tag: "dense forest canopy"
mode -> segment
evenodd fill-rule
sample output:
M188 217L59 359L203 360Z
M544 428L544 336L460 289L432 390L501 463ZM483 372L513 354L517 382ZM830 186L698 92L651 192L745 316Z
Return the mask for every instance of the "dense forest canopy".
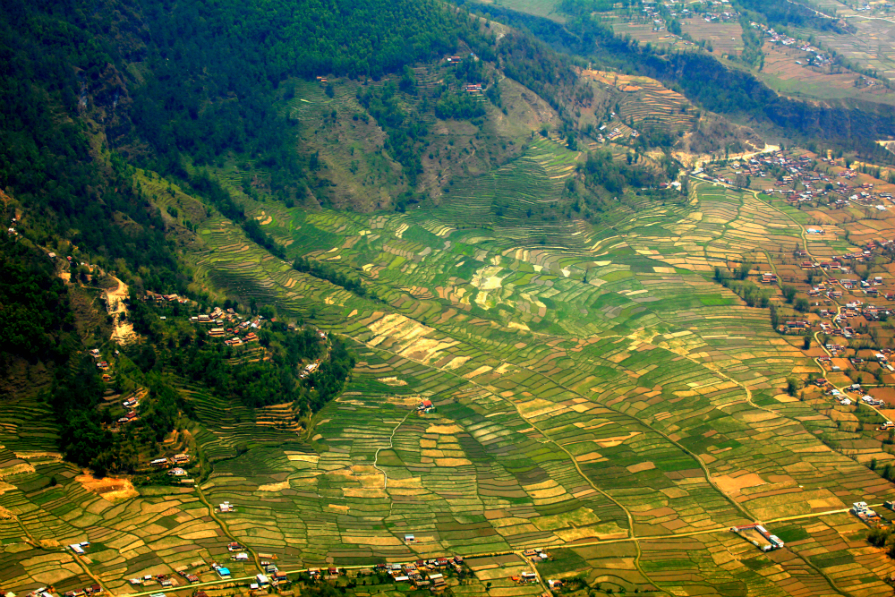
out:
M293 161L288 122L276 105L278 85L290 77L312 78L332 74L374 79L414 62L439 56L454 49L460 36L473 31L468 18L436 0L369 1L323 0L299 4L282 0L247 3L229 0L222 2L142 2L140 8L151 36L140 40L147 48L146 64L150 74L135 96L135 117L140 133L160 155L171 158L180 152L199 162L207 162L228 151L260 156L290 176L300 175L301 166Z
M34 242L44 244L61 235L107 259L123 258L135 269L145 267L149 286L179 286L175 260L164 237L162 221L147 200L134 190L125 164L117 159L102 163L79 117L82 109L81 95L90 82L99 78L109 60L102 41L78 26L78 15L61 9L68 4L3 2L0 11L0 71L4 77L0 90L0 188L29 207L27 233ZM123 227L114 223L127 220L131 225Z
M65 362L73 342L73 319L65 286L62 281L54 275L52 264L47 256L14 241L4 235L0 240L0 308L4 321L0 329L0 373L10 358L17 357Z

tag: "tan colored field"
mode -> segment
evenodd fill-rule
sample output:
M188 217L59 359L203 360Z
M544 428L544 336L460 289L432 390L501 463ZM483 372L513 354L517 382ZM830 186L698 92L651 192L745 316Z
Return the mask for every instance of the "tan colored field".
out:
M654 462L645 462L633 465L627 467L627 470L631 473L635 473L643 471L650 470L656 468Z
M127 500L132 498L139 497L138 493L129 479L121 479L109 477L98 479L86 473L75 478L85 489L101 496L108 501L113 502Z
M431 425L426 429L426 433L446 435L452 435L463 432L462 428L457 425Z
M681 29L683 33L689 33L692 38L697 41L704 40L712 44L715 55L726 54L738 55L743 51L742 28L737 21L707 23L703 18L694 18L681 20Z
M737 476L725 475L713 477L713 480L720 489L726 493L733 495L739 494L743 489L763 485L767 483L757 473L749 473Z

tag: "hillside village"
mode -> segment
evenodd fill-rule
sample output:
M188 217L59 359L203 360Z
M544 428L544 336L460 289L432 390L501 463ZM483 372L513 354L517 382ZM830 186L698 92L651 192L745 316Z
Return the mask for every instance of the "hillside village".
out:
M793 244L775 256L767 254L752 256L760 265L751 266L747 279L758 283L759 291L779 302L770 306L781 314L771 316L777 333L803 339L803 346L825 373L821 376L813 374L796 386L796 394L824 412L833 404L843 413L854 412L880 438L890 442L895 424L895 394L890 387L894 382L892 319L895 314L895 242L882 231L890 230L895 208L895 185L881 179L879 170L851 164L842 159L796 149L787 151L775 150L749 157L718 161L692 171L691 178L721 184L744 193L765 193L769 202L775 201L808 214L801 239L793 239ZM879 230L868 230L848 243L857 248L843 253L815 252L812 238L824 243L832 235L849 240L849 223L860 220L879 223Z

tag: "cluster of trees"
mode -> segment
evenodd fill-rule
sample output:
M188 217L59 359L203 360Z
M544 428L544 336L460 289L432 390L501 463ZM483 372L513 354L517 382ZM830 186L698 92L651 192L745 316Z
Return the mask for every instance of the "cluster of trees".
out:
M843 21L819 15L816 11L802 4L794 2L778 2L774 0L737 0L736 5L741 9L753 16L760 15L756 20L765 20L770 26L789 26L841 33L854 33L855 27Z
M460 119L467 120L475 118L483 117L486 113L484 106L479 97L468 93L449 91L445 91L441 96L436 103L434 109L437 116L442 119Z
M750 66L759 70L763 69L764 59L764 55L762 48L764 42L763 35L761 31L751 27L750 20L746 17L741 17L740 22L743 32L742 36L744 48L739 57L732 55L727 57L732 60L738 59Z
M895 558L895 531L890 527L880 527L871 529L867 537L867 541L872 545L880 548L885 547L890 558ZM891 465L886 464L886 474L882 475L887 479L891 480L895 479L895 475L891 474Z
M284 334L269 332L261 336L266 344L276 343L283 350L277 350L272 361L258 360L240 361L239 356L244 350L237 350L218 342L208 342L200 337L182 336L174 349L160 351L157 360L152 366L204 385L216 394L231 399L235 399L251 407L298 401L301 395L297 368L304 353L313 359L321 353L322 347L315 343L308 346L306 351L298 351L286 344Z
M594 12L608 12L615 8L616 3L611 0L562 0L559 5L559 10L566 14L574 16L589 15ZM626 5L631 2L625 2Z
M47 255L27 246L25 242L17 243L5 234L0 239L0 311L3 315L3 323L0 327L0 372L10 359L17 357L32 360L48 360L59 363L65 362L72 347L77 340L74 327L74 318L70 310L68 294L64 284L54 273L52 264Z
M429 129L422 120L402 106L397 94L397 87L390 82L380 88L370 87L358 93L358 101L375 119L388 135L385 147L393 158L402 165L404 174L411 186L415 186L418 176L422 173L421 146Z
M281 259L285 259L285 249L263 230L257 221L246 217L244 209L232 199L230 193L215 180L203 172L197 172L188 177L188 181L195 192L213 205L226 217L242 227L247 237Z
M298 257L293 264L293 269L300 272L309 274L317 278L325 280L361 296L367 296L368 292L361 279L349 276L339 271L331 265L302 257ZM377 297L374 291L370 290L369 294L371 298L376 299Z
M772 318L775 316L776 312L770 304L770 300L769 293L759 286L746 279L751 266L747 263L744 263L732 273L719 267L715 267L713 276L714 280L735 293L750 307L756 307L765 308L772 307Z
M126 426L118 433L112 433L108 427L112 422L110 411L106 408L100 409L105 388L93 358L71 352L71 365L56 370L56 375L48 399L60 428L58 442L60 450L66 459L81 466L89 467L100 477L109 472L133 472L139 464L139 455L142 447L158 445L176 427L181 414L192 414L191 408L159 374L149 374L144 380L150 390L143 402L139 418Z
M638 188L656 186L663 178L662 174L654 169L634 163L635 158L633 153L623 162L615 161L612 152L602 149L588 152L586 161L582 170L584 174L585 185L591 187L602 187L611 193L622 193L627 186Z
M783 285L781 289L786 303L793 305L796 310L803 313L807 312L809 310L810 304L806 297L797 298L797 290L795 287L788 285Z
M328 344L312 329L290 330L283 322L274 322L256 333L269 358L257 360L244 358L244 352L208 339L203 332L160 321L151 306L142 301L131 300L130 318L136 330L145 336L144 341L130 345L124 350L117 369L127 367L150 391L142 401L139 418L113 433L108 429L112 423L111 411L103 406L104 384L93 358L86 356L76 340L61 343L55 354L60 361L53 371L53 383L45 397L59 425L59 448L67 460L92 469L98 474L132 472L139 466L140 455L148 446L153 449L187 417L195 417L194 409L171 384L173 379L187 379L228 400L238 400L251 408L290 401L298 403L301 414L316 412L341 392L354 365L354 357L340 338L332 337ZM55 339L60 326L65 327L72 317L66 301L58 307L62 319L47 319L47 330L36 329L30 343L37 346ZM319 360L320 364L312 374L301 377L302 365L311 360Z
M118 452L113 434L102 426L102 422L95 411L103 395L102 381L91 358L84 356L67 369L59 369L50 396L50 403L60 428L59 444L60 450L66 459L82 466L89 466L100 472L110 469L109 461L114 459L113 453Z
M229 400L237 400L252 408L287 402L297 402L301 412L316 412L340 392L354 363L354 358L348 351L342 340L337 337L331 338L329 348L314 330L308 328L291 332L284 323L274 322L269 328L265 327L257 332L261 346L268 351L270 358L256 360L243 358L245 349L229 347L220 342L210 341L201 333L182 331L170 334L166 329L163 341L128 349L128 356L145 372L174 375L205 386L212 392ZM302 363L316 359L321 361L316 370L305 378L300 377Z
M160 323L153 307L140 300L131 300L129 319L139 333L146 335L148 342L128 347L126 354L145 374L172 375L198 383L227 400L237 400L250 407L259 407L277 403L296 402L302 412L316 412L340 392L354 364L354 358L340 338L331 336L328 342L320 338L315 330L306 327L292 331L283 322L275 321L257 331L259 343L270 356L261 360L244 358L246 348L235 348L209 339L200 331ZM303 363L320 360L317 370L303 379L300 375ZM263 307L259 310L269 319L273 316L272 309Z

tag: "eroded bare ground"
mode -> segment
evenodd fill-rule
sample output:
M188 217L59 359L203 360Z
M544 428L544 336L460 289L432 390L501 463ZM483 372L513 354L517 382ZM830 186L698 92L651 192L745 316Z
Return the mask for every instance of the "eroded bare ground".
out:
M129 294L129 290L128 286L118 279L114 278L118 285L114 290L105 290L109 313L113 315L113 329L111 340L121 345L126 344L132 340L134 334L133 325L126 320L128 311L125 302Z

